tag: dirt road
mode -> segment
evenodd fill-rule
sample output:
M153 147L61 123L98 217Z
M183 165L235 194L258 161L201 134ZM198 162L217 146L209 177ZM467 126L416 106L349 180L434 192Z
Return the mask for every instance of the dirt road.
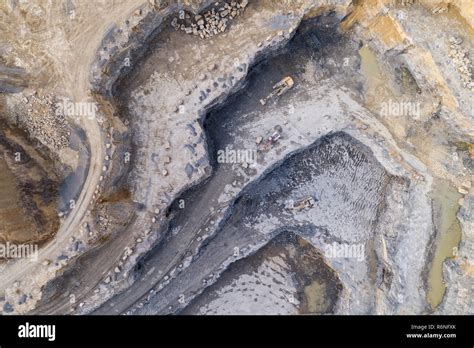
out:
M81 119L81 125L85 132L90 143L91 153L89 171L82 191L73 209L61 226L54 240L46 246L40 250L37 262L30 262L26 260L21 260L3 270L0 276L0 291L4 291L16 281L24 281L28 275L36 274L35 279L40 283L44 283L46 275L45 266L41 266L43 261L59 255L68 244L71 237L79 234L79 227L84 218L99 180L104 156L104 140L97 120ZM75 101L89 101L91 88L90 81L90 68L106 30L111 24L123 21L141 4L146 2L142 0L133 0L113 4L112 8L106 14L105 18L90 18L78 28L78 34L71 46L73 50L70 55L71 59L62 61L60 67L63 77L64 93Z

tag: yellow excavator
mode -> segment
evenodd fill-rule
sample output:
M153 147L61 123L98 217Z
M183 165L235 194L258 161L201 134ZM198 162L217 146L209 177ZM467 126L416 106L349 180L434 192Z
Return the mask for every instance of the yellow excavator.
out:
M307 196L293 203L293 210L297 211L301 211L305 209L309 209L313 207L315 203L315 201L313 197L311 196Z
M273 86L273 91L266 97L262 99L260 99L260 104L265 105L268 101L269 100L275 96L280 96L287 92L288 90L292 88L294 84L294 80L289 76L287 76Z

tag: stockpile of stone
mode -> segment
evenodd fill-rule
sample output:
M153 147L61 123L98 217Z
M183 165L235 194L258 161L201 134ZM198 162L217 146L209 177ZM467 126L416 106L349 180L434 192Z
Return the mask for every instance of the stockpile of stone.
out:
M399 4L403 6L407 6L412 5L414 4L414 0L399 0Z
M474 83L472 73L472 65L469 56L468 50L462 47L462 39L455 37L451 37L449 41L450 41L450 50L448 55L451 59L455 65L461 77L462 82L464 87L474 92Z
M106 233L109 229L111 225L110 217L102 213L98 216L98 217L96 221L97 226L102 233Z
M31 137L36 139L44 145L54 151L61 150L69 145L69 135L70 135L64 115L59 113L55 112L55 106L57 103L54 97L47 95L41 98L36 93L27 97L23 97L21 101L22 111L17 119L20 126L26 128L26 130Z
M447 6L439 5L441 6L436 6L431 9L431 13L434 14L440 14L445 12L449 9L448 8Z
M222 4L220 7L215 7L203 14L192 15L183 10L179 11L178 17L173 18L171 25L177 30L181 30L188 34L199 36L203 39L211 37L225 31L228 25L229 21L243 13L244 10L248 4L248 0L240 0Z

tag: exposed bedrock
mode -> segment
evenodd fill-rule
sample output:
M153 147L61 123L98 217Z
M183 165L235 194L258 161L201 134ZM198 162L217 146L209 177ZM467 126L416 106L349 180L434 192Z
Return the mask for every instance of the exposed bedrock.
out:
M294 151L309 145L331 131L343 130L371 147L377 157L393 175L418 178L424 170L423 166L410 156L401 157L394 161L382 148L382 144L395 152L399 151L387 132L370 114L334 83L325 79L335 73L333 69L325 69L322 74L311 74L312 64L302 58L296 65L289 55L279 55L285 68L278 71L278 59L267 64L265 70L267 77L262 77L258 68L256 77L247 83L246 99L239 95L234 99L245 100L239 105L231 105L228 109L237 111L246 122L232 126L231 122L220 138L227 134L229 144L236 148L249 149L255 148L255 139L270 131L278 123L284 128L282 144L264 154L263 159L246 169L239 164L216 167L215 179L199 197L200 203L182 210L188 219L182 228L171 223L169 227L162 222L159 232L163 239L146 257L142 269L130 279L139 278L131 287L99 309L97 313L119 313L127 310L167 288L171 279L193 265L194 259L200 255L200 245L208 243L207 239L215 234L223 218L231 213L229 208L245 186L259 179L262 175L278 165ZM159 127L163 127L163 122L176 126L184 125L184 130L169 137L199 137L199 124L191 125L182 121L193 108L189 109L187 103L181 104L186 112L181 114L179 104L169 109L168 103L173 100L173 82L168 67L167 73L151 73L161 64L169 65L186 54L185 48L171 59L164 54L164 46L144 63L131 82L133 86L148 79L149 87L142 86L130 94L129 112L135 115L131 121L140 144L155 142L156 146L139 146L140 152L156 147L160 152L155 158L142 153L136 157L136 172L132 175L135 185L133 189L138 201L145 202L156 197L174 197L170 192L177 187L172 183L181 175L178 168L182 167L182 175L191 175L181 164L184 156L197 157L206 144L197 142L198 147L183 140L170 141L153 135L164 132L150 132L157 119L151 116L144 122L135 123L153 110L168 110L168 115L175 113L173 118L160 119ZM427 241L432 233L429 215L425 215L428 201L425 196L430 181L427 174L427 187L423 182L414 184L410 189L413 196L418 191L422 193L420 197L411 199L421 207L411 212L404 212L408 219L419 220L420 237L412 237L408 231L403 231L404 243L410 244L410 237L419 247L416 252L406 255L409 251L399 251L388 241L390 250L396 258L407 257L414 262L412 276L404 267L400 272L398 282L394 282L389 299L381 304L375 302L376 290L362 303L349 310L355 300L349 285L339 301L338 312L379 312L401 311L414 305L409 311L423 310L425 304L423 300L424 290L408 295L413 288L424 287L420 284L424 253ZM277 103L264 108L259 107L258 99L284 74L291 74L297 78L300 85L288 97L293 108L283 108ZM316 48L323 56L336 47L337 40L325 42L324 30L334 33L338 22L338 15L319 18L322 42ZM298 47L310 57L314 54L313 37L309 33L302 36L288 52ZM151 180L162 186L166 193L162 195L152 194ZM161 174L150 177L145 170L146 160L154 168L153 172ZM185 145L177 158L169 152L176 150L174 143ZM348 54L356 54L357 46L348 43ZM385 271L381 268L375 271L375 278L380 279ZM164 209L160 205L152 207L158 216ZM226 85L226 80L218 78L216 87ZM225 143L210 146L215 150L225 148ZM172 214L180 212L178 199ZM207 79L199 70L198 81ZM405 281L412 282L410 286L399 285ZM188 199L185 194L183 201L188 206ZM397 237L399 232L389 231ZM166 92L162 88L163 84L167 86ZM198 100L204 97L200 92Z
M167 228L164 215L167 206L180 192L200 181L208 175L205 170L207 159L204 140L199 123L207 108L220 102L230 93L241 87L249 65L259 54L276 49L289 39L310 4L304 1L276 8L271 2L250 3L243 15L230 25L233 30L215 37L222 50L213 50L214 43L207 40L200 41L200 45L195 45L194 38L186 37L168 27L160 33L162 21L155 20L154 24L158 37L151 36L155 49L145 54L138 69L119 81L116 95L120 95L120 84L125 83L131 96L130 100L119 98L120 117L110 117L100 120L105 135L111 137L106 143L106 171L101 178L101 194L106 196L104 203L110 202L109 195L115 196L122 186L117 180L125 177L132 163L135 169L130 173L131 180L123 185L125 190L131 189L133 193L130 200L126 199L124 204L132 204L138 216L117 224L100 215L82 229L87 233L104 230L109 252L97 257L104 268L96 269L84 276L84 280L103 289L115 287L122 290L130 268L136 261L160 236L159 231ZM146 36L126 36L150 10L146 6L122 27L111 30L110 39L104 40L104 46L113 43L105 51L111 63L124 62L120 57L121 48L133 47ZM94 210L106 210L103 215L123 215L107 204ZM68 311L71 305L63 295L62 304L55 310ZM158 14L169 21L167 8L158 7ZM96 92L109 96L110 87L102 88L97 85ZM134 142L132 143L125 127L130 125L134 133ZM112 86L117 79L113 76L100 84ZM75 296L79 301L90 289L86 288ZM134 253L126 261L121 258L131 249ZM93 296L104 300L107 296L101 292ZM141 110L134 105L134 100L147 108ZM115 105L113 101L107 111L113 114ZM287 11L283 16L273 17L282 10ZM245 26L246 21L254 23L254 27ZM140 45L138 56L145 53ZM98 95L104 105L110 104ZM56 304L48 303L47 308L53 308ZM140 25L133 29L140 34ZM131 67L138 66L132 58ZM211 71L215 77L214 82L210 78ZM236 50L234 45L239 45L240 49ZM169 68L175 64L178 69ZM186 113L180 113L183 106ZM125 157L130 158L128 166ZM111 233L118 238L110 238ZM105 223L101 228L100 220Z
M170 3L154 0L136 9L131 16L110 26L86 74L101 113L96 125L87 130L94 156L85 190L91 197L80 204L84 215L63 220L75 228L72 237L61 232L60 244L69 239L72 248L78 236L87 241L86 246L67 255L72 260L57 262L59 267L45 271L49 284L43 277L35 288L35 301L41 297L36 313L146 314L197 311L221 312L209 302L218 292L245 273L249 262L264 256L273 245L286 255L277 261L285 279L296 269L290 264L302 255L290 255L296 243L308 243L309 254L325 271L316 288L324 286L328 301L312 313L383 313L408 314L432 312L427 302L428 283L427 276L439 234L431 205L432 176L445 176L460 186L471 167L462 159L445 161L454 141L469 141L470 135L461 131L469 122L467 95L455 74L452 80L444 78L450 68L439 53L431 55L432 46L422 41L410 44L423 28L394 16L399 7L383 7L389 2L375 1L373 11L356 2L301 1L290 2L252 1L217 33L196 35L188 31L193 16L212 9L212 1ZM469 286L469 254L472 250L469 217L473 203L466 193L459 215L463 230L462 257L445 262L445 276L451 286L439 311L473 311L464 289ZM312 292L308 278L286 283L284 289L271 296L280 297L283 313L303 311ZM384 115L379 103L407 97L409 102L422 102L420 115ZM292 76L296 85L286 94L262 106L260 102L284 76ZM219 152L248 150L257 157L240 161L221 159ZM293 210L291 204L308 197L315 199L313 207ZM260 144L277 130L280 134L278 141L263 150ZM442 29L447 22L441 19L438 35L443 49L449 46ZM377 57L385 62L376 71L367 71L367 58L376 65ZM411 12L417 16L425 15L426 9L415 5ZM7 291L8 301L17 297L14 286ZM184 30L173 18L184 14ZM266 259L258 267L278 267ZM421 23L432 26L431 16ZM438 136L449 133L449 142ZM7 281L14 283L12 271Z
M222 274L219 279L186 307L180 314L188 315L193 314L217 315L230 314L258 315L299 314L329 314L333 312L342 287L337 275L325 262L322 254L311 244L292 232L284 231L255 253L230 265Z
M218 279L220 274L231 263L253 253L278 235L289 230L301 236L322 252L328 265L335 270L342 284L342 291L334 313L395 313L403 311L403 303L409 298L411 309L416 303L421 310L426 304L422 293L409 295L410 288L402 281L406 276L402 270L392 267L398 254L408 252L410 250L394 250L396 242L392 239L383 242L375 242L389 237L378 229L379 217L384 216L385 231L391 229L393 239L394 234L401 235L405 228L399 228L397 219L389 222L392 212L380 211L387 192L393 195L392 189L396 189L395 193L408 188L404 180L388 175L365 147L343 132L322 138L309 148L290 157L280 166L272 171L259 182L246 189L232 207L232 211L213 237L208 240L189 267L177 273L167 285L148 301L147 305L132 312L141 314L170 313L178 311L206 287ZM308 196L316 197L317 201L314 208L297 213L287 207L289 202ZM159 261L168 246L165 242L156 253L154 265L160 267ZM407 202L409 194L398 198L397 212ZM176 233L183 233L179 220L173 224ZM192 194L199 198L205 186ZM419 247L423 248L423 239L417 241ZM421 281L422 273L415 276ZM212 186L213 178L207 184ZM390 246L389 251L384 243ZM189 209L193 209L191 201Z

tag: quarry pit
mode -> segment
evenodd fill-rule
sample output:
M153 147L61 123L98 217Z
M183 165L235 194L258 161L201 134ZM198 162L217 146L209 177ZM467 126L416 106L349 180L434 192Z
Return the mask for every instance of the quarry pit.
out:
M163 314L207 315L234 314L472 314L473 193L472 189L474 121L473 104L474 6L468 1L309 0L287 1L104 1L94 9L85 1L66 1L60 6L37 0L26 3L6 2L0 12L10 26L1 28L7 41L0 43L0 151L0 175L5 197L0 201L0 244L5 245L37 245L35 260L8 255L0 259L0 311L4 314ZM266 99L285 78L293 83L285 93Z

